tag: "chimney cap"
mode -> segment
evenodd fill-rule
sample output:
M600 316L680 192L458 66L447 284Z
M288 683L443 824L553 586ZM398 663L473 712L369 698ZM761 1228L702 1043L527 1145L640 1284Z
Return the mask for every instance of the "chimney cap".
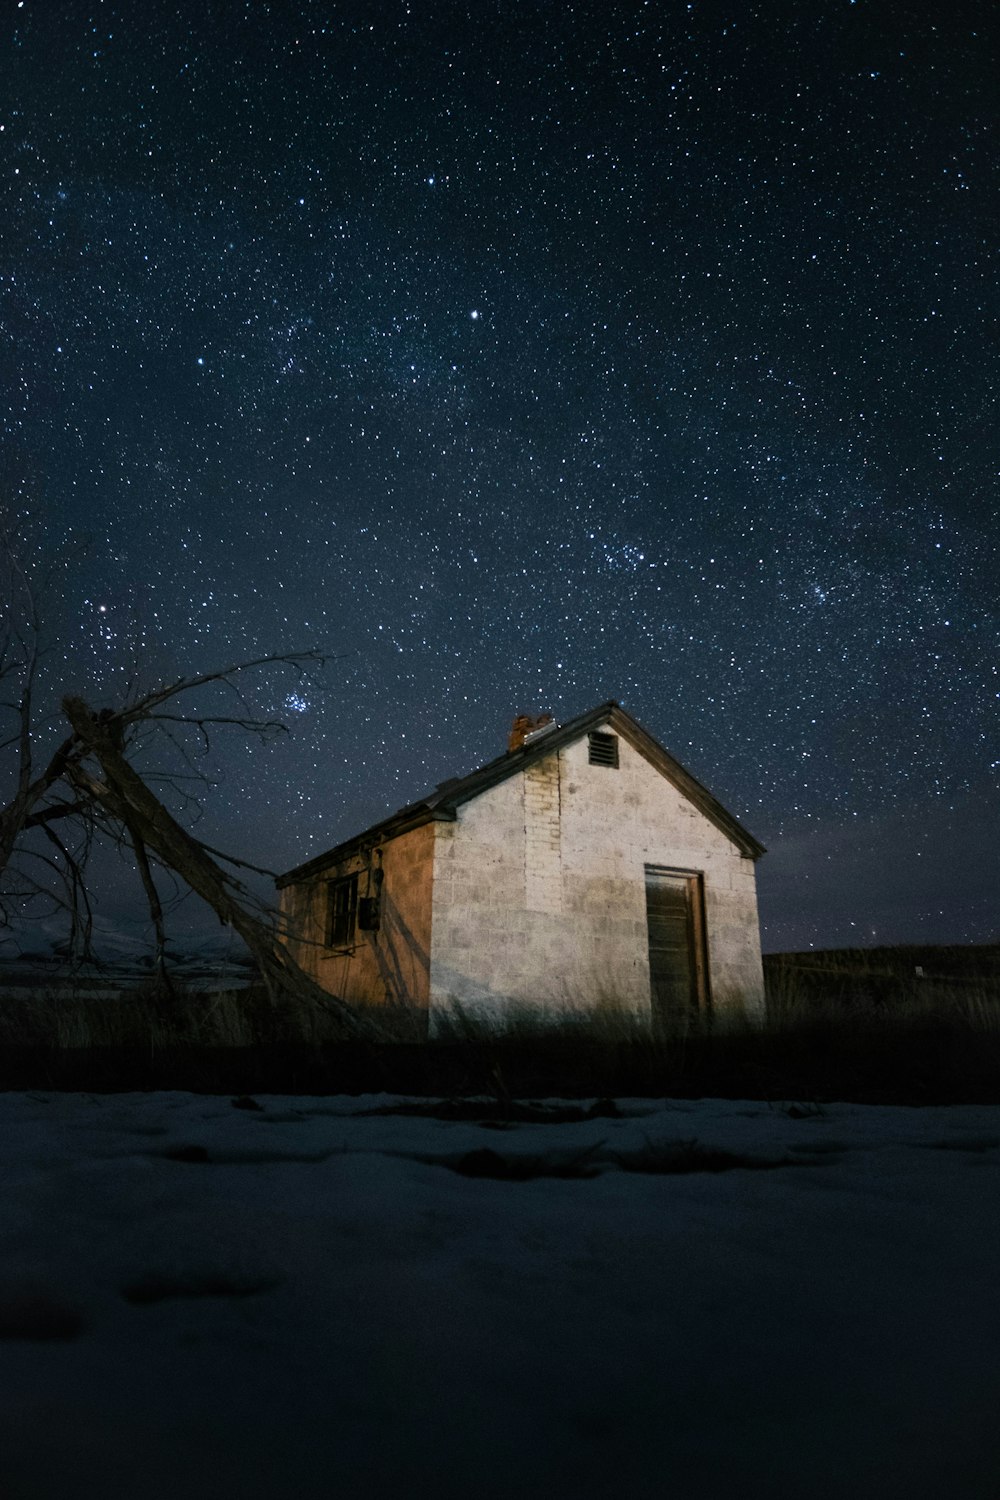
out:
M525 714L518 714L514 719L508 739L508 753L522 748L528 740L537 736L547 730L557 727L551 713L543 713L536 716Z

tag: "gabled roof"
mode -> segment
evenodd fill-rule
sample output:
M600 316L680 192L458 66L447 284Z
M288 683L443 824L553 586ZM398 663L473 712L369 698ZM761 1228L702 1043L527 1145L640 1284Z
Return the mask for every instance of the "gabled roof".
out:
M465 776L444 781L429 795L403 808L349 840L277 877L276 884L281 888L316 875L364 849L432 821L456 821L459 806L606 723L644 757L748 857L756 859L766 850L731 814L618 703L611 699L566 723L539 733L518 750L510 751Z

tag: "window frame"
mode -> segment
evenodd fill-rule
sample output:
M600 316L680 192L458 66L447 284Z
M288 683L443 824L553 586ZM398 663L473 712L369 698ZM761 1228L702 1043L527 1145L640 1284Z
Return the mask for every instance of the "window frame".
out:
M333 950L344 950L353 947L357 929L358 897L358 876L357 872L326 881L326 900L325 945ZM348 897L346 905L338 907L338 897L344 894Z

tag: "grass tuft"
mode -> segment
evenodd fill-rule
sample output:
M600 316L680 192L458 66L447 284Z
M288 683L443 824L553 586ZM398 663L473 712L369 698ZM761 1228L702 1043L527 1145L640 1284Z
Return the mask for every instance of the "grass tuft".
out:
M611 1100L620 1096L761 1098L786 1108L792 1118L810 1119L830 1100L913 1103L1000 1101L1000 948L969 956L958 950L954 973L934 973L924 949L916 966L909 950L854 954L786 955L766 960L767 1005L760 1020L731 997L712 1012L671 1027L654 1026L609 998L597 1008L511 1006L486 1013L453 1006L427 1041L427 1014L416 1007L365 1011L378 1025L365 1041L343 1042L337 1020L320 1006L274 1007L262 988L168 995L151 986L102 999L58 991L0 994L0 1087L87 1089L186 1088L231 1094L241 1109L258 1093L389 1093L436 1099L443 1118L465 1118L507 1129L542 1118L524 1099Z

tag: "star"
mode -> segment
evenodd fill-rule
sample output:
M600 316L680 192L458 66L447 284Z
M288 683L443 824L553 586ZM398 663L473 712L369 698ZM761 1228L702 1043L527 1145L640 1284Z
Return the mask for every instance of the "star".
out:
M501 750L518 707L566 719L616 696L772 850L758 868L766 947L837 946L870 911L881 940L995 940L1000 812L996 796L993 371L984 300L994 219L998 101L973 34L945 15L932 47L917 48L895 8L816 0L809 25L789 27L761 0L714 30L711 6L502 7L460 33L414 6L405 31L317 22L308 0L274 6L267 50L227 24L225 7L203 7L197 31L167 6L150 34L110 23L121 6L62 0L59 29L17 25L18 106L0 124L10 168L0 178L6 240L0 295L11 328L0 391L7 457L0 514L41 511L47 648L39 669L57 706L66 681L105 703L117 682L172 680L288 648L315 647L329 663L307 681L263 674L249 718L287 717L294 732L258 753L232 733L215 741L220 773L208 807L222 845L260 865L288 867ZM909 858L918 826L934 830L937 860Z

